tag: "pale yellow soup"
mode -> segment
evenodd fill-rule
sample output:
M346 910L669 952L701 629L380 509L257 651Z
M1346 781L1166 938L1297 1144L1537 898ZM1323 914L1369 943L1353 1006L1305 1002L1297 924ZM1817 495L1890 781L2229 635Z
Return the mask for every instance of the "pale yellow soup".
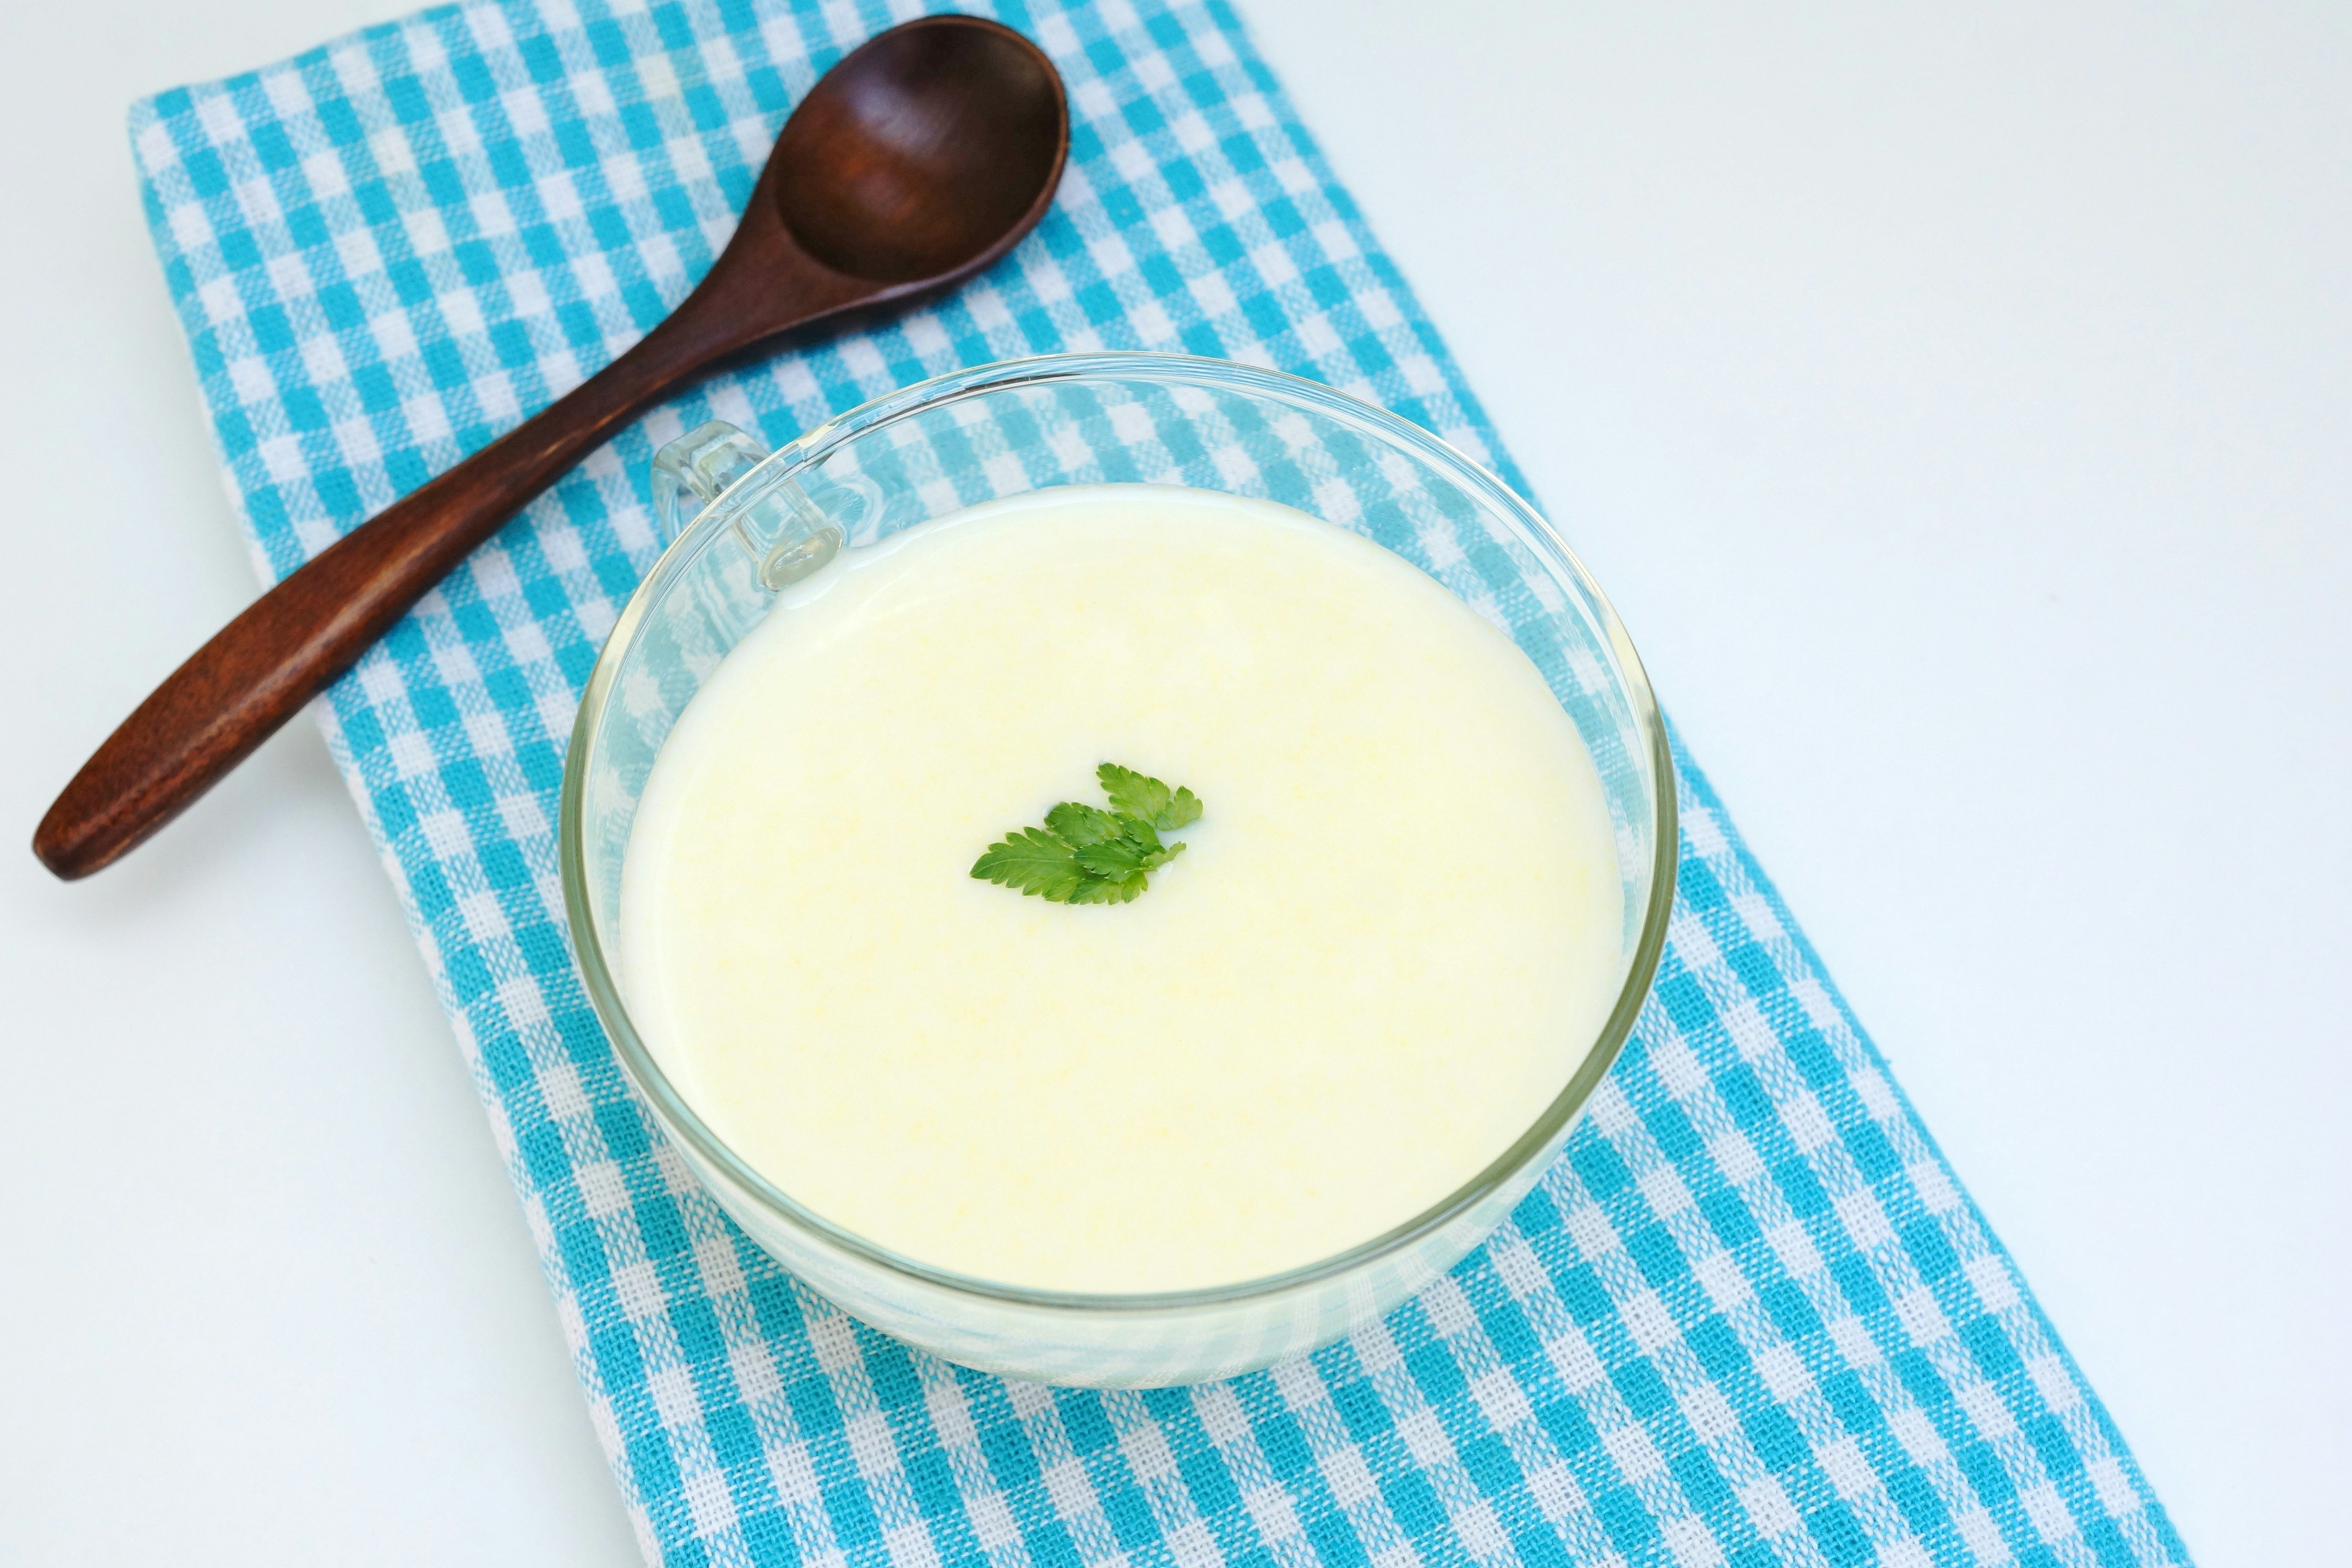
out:
M1371 1239L1444 1201L1529 1129L1588 1051L1621 984L1621 879L1597 772L1539 672L1508 638L1411 563L1341 529L1283 507L1181 488L1105 486L1052 489L974 507L845 555L789 596L725 658L683 714L653 768L627 849L621 907L622 977L633 1018L681 1090L727 1144L802 1205L887 1249L952 1272L1043 1289L1128 1294L1234 1284L1306 1266ZM1095 770L1110 761L1192 789L1205 806L1179 855L1127 905L1055 904L971 876L982 849L1066 800L1104 805Z

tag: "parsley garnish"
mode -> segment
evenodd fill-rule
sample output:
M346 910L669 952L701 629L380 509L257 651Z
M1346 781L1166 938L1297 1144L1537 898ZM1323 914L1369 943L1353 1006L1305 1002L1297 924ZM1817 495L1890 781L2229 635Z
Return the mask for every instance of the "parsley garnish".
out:
M971 876L1057 903L1129 903L1148 889L1150 875L1185 849L1183 842L1164 843L1159 835L1181 828L1200 818L1202 804L1187 787L1171 790L1163 782L1107 762L1097 772L1111 808L1108 811L1074 801L1057 805L1046 814L1045 826L1013 830L986 850L971 868Z

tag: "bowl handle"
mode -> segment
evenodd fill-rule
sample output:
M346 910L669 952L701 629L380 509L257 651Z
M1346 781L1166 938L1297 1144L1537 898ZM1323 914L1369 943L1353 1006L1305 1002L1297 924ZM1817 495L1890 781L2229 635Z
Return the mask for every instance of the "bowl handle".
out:
M811 472L827 503L814 500L787 463L777 463L773 474L750 484L740 483L772 456L751 436L723 421L710 421L661 448L655 457L652 486L656 523L665 545L675 540L703 513L721 509L735 535L756 563L761 585L774 593L814 574L841 552L849 527L881 511L880 492L870 479L854 473L828 479ZM689 493L701 504L689 513L683 500Z
M652 489L654 510L661 542L666 545L674 541L698 513L770 455L752 437L727 422L712 420L661 447L653 460ZM680 505L683 493L690 493L699 503L688 510Z

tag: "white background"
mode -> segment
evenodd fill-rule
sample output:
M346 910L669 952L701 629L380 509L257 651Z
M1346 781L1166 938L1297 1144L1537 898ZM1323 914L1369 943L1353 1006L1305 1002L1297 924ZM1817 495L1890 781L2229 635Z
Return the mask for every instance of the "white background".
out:
M1684 733L2046 1306L2207 1568L2342 1561L2340 1492L2352 1466L2352 1085L2343 983L2352 961L2352 11L2340 5L1747 8L1411 0L1243 0L1263 47L1449 339L1543 500L1616 597ZM0 854L0 1563L627 1564L635 1555L482 1115L383 876L314 731L299 724L131 861L85 885L53 885L20 848ZM51 795L113 722L256 589L204 437L193 375L142 222L121 118L134 94L252 66L405 8L405 0L78 0L7 5L0 24L0 433L8 493L1 837L21 845Z

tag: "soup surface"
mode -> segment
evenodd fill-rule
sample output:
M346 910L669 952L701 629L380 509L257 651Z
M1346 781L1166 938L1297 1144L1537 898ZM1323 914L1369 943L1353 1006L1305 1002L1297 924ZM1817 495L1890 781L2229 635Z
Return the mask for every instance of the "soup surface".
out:
M866 1238L934 1267L1015 1285L1082 1292L1162 1291L1237 1283L1306 1265L1370 1239L1439 1203L1506 1151L1559 1093L1591 1044L1621 984L1621 882L1598 774L1538 670L1511 641L1411 563L1343 530L1285 508L1195 489L1106 485L1053 489L971 508L843 556L790 595L716 669L665 742L642 800L624 865L620 968L633 1018L681 1089L721 1138L798 1203ZM1096 770L1108 761L1192 790L1202 815L1166 837L1187 846L1129 903L1055 903L973 877L981 853L1066 800L1105 806Z

